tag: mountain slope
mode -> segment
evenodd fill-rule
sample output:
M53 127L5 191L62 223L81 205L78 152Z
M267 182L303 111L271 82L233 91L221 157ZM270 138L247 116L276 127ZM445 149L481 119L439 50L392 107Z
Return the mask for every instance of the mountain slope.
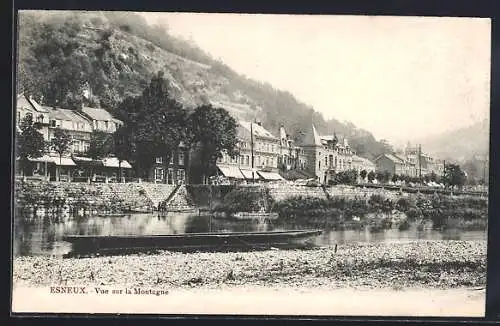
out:
M221 62L214 59L192 43L172 36L161 26L149 26L142 16L131 13L109 12L25 12L20 15L19 28L18 90L29 93L46 105L76 107L81 103L99 106L113 110L125 97L139 94L155 72L162 70L171 83L173 95L189 109L208 101L225 108L238 119L260 120L267 129L276 134L281 123L297 141L312 122L321 134L336 132L349 138L351 144L360 155L372 158L384 150L384 145L377 141L370 132L356 128L353 124L340 122L334 119L325 121L322 115L309 106L297 100L292 94L274 89L271 85L252 80L238 74Z
M466 127L457 129L453 131L444 133L424 139L419 140L422 145L424 151L445 159L454 160L459 162L463 162L475 156L487 156L489 152L489 120L485 120Z

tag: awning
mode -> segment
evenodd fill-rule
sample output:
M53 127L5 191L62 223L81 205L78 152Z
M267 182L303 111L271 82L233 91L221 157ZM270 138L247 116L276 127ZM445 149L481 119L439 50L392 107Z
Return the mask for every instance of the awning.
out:
M72 158L75 161L79 164L83 165L84 166L103 166L103 161L101 160L94 160L90 158L84 157L76 157L76 156Z
M54 158L54 163L58 166L76 166L75 162L70 158L62 157L61 159L59 158Z
M59 166L76 166L75 162L70 158L66 157L59 158L59 157L44 155L44 156L37 158L30 158L29 160L33 162L39 162L54 163Z
M263 179L271 181L285 180L285 179L281 177L278 173L268 172L266 172L258 171L258 173Z
M110 158L106 158L102 160L104 166L107 167L119 168L120 167L120 163L117 157L110 157ZM129 169L133 167L125 160L122 160L121 163L121 168L125 168Z
M224 175L225 176L229 178L244 179L243 175L242 174L237 166L223 166L217 165L217 166L219 169Z
M241 173L244 175L245 179L250 180L252 180L252 171L250 170L240 169ZM254 179L256 180L260 179L260 178L256 171L254 173Z
M43 155L43 156L36 158L29 158L29 161L36 162L41 162L54 163L54 157L49 156L47 155Z

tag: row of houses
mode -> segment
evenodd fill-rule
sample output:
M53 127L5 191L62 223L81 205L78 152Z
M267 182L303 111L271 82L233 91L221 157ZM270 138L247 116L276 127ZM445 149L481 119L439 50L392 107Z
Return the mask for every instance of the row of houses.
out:
M393 175L406 175L412 177L419 177L434 174L437 176L442 176L444 172L444 168L445 162L422 152L420 148L415 146L407 146L402 152L398 153L384 154L380 155L374 160L377 167L377 171L384 172L388 172Z
M336 134L319 136L314 125L308 130L300 144L296 144L286 132L285 128L281 125L278 138L258 123L240 121L237 129L239 156L232 158L225 154L216 164L221 174L235 182L254 182L283 180L282 174L289 176L288 171L293 171L295 178L312 179L326 184L333 179L336 173L353 169L357 170L375 171L375 164L367 159L357 156L354 151L349 145L347 138L339 139Z
M351 170L371 172L387 171L393 174L416 176L431 173L441 174L443 166L429 156L421 153L414 148L407 148L403 157L393 154L383 154L373 162L365 158L358 156L345 137L341 139L334 132L330 135L320 135L313 124L306 132L301 142L296 144L282 125L279 130L277 137L267 130L258 122L239 121L237 127L238 149L239 155L233 158L224 153L217 163L217 174L233 182L258 182L283 180L283 176L289 176L288 172L295 172L295 178L311 179L327 184L334 179L336 173ZM32 159L33 167L31 175L45 177L51 180L59 179L68 181L101 180L106 182L118 180L120 168L125 178L131 178L134 162L120 161L112 156L96 161L84 156L89 149L91 133L96 130L112 134L124 123L102 108L83 107L73 110L43 106L30 97L20 94L17 98L17 128L25 116L31 115L33 121L38 124L45 141L50 142L57 128L61 128L71 136L72 142L69 154L62 158L52 151L40 158ZM191 164L191 158L196 156L193 149L188 149L182 143L177 150L169 156L169 162L163 162L164 158L159 157L154 160L147 176L148 181L174 184L206 182L195 175L196 164Z

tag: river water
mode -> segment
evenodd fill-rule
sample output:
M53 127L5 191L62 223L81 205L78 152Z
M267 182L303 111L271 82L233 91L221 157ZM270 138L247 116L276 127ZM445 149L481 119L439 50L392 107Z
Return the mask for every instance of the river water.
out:
M275 224L277 223L260 223L253 221L227 221L193 214L177 213L169 213L165 216L160 216L156 213L148 214L133 214L122 217L90 217L79 220L69 220L57 223L41 218L30 221L17 217L14 227L14 256L45 255L61 256L71 250L70 244L60 240L65 235L138 235L194 233L201 232L234 232L309 229L315 228L310 226ZM425 240L485 240L487 236L486 231L453 231L441 232L433 230L418 231L416 227L411 227L408 231L393 229L372 232L368 228L361 230L327 231L314 239L315 245L326 246L346 242L385 242L404 241L420 239Z

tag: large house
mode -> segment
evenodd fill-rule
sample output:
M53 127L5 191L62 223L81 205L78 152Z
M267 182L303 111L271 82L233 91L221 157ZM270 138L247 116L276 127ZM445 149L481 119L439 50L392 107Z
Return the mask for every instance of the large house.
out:
M235 157L231 157L226 153L217 161L217 167L220 173L233 182L249 182L276 181L284 179L279 174L278 165L280 153L280 140L267 130L258 121L257 123L244 121L240 121L237 128L238 148L239 155Z
M348 141L345 137L341 142L334 132L333 135L320 136L317 132L315 126L311 124L311 128L306 133L302 142L301 146L304 151L306 159L306 170L313 174L318 182L326 184L334 180L335 174L342 171L353 169L353 158L354 152L349 145Z
M292 170L304 170L307 163L307 158L303 150L300 146L296 146L290 135L286 133L284 126L282 125L280 128L280 153L278 159L278 163L280 168L285 171Z
M65 181L94 179L99 178L105 181L118 177L119 168L131 170L131 166L127 161L118 162L116 158L110 157L100 160L93 160L84 156L89 149L91 133L95 130L101 130L112 134L122 122L112 117L110 113L103 109L93 108L83 108L79 110L74 110L42 106L33 99L22 94L17 96L16 111L17 130L26 115L31 115L45 141L49 142L53 139L57 129L65 131L71 138L71 145L67 153L64 153L61 158L50 146L45 156L29 159L33 164L31 171L26 171L28 175L51 180L58 180ZM90 176L90 170L94 175Z

